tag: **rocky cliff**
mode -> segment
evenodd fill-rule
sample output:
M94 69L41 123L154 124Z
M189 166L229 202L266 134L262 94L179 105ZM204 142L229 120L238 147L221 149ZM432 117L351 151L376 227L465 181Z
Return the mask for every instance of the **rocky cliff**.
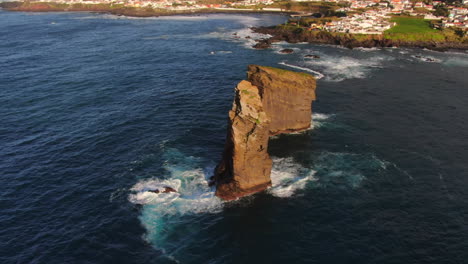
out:
M308 74L288 71L264 66L250 65L248 69L248 81L241 81L235 89L236 93L232 108L229 113L229 121L226 142L222 160L215 170L215 180L217 187L216 195L226 200L231 200L264 190L271 185L270 177L272 162L268 153L268 141L270 136L285 133L301 131L309 128L311 124L311 105L315 97L315 91L316 85L314 77Z
M421 48L425 48L438 51L445 51L450 49L463 50L468 50L468 43L466 37L458 41L448 40L436 42L436 41L399 40L394 40L388 39L381 35L368 35L364 37L360 34L358 39L357 35L349 34L336 34L324 31L310 31L299 28L285 28L281 26L275 26L271 27L264 27L252 28L253 32L271 35L269 38L257 40L257 44L252 47L259 49L263 49L271 47L271 44L276 42L283 41L293 43L306 42L316 44L330 44L343 46L349 48L362 47L366 48L379 47L398 47Z

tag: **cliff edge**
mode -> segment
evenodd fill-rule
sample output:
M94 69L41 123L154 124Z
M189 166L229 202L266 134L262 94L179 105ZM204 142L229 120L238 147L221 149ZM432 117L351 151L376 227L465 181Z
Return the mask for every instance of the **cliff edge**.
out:
M236 93L232 108L229 112L227 137L222 159L216 168L214 178L217 187L216 196L226 200L232 200L264 190L271 185L270 177L272 162L268 153L268 141L270 136L285 133L297 132L308 129L311 124L311 105L315 97L316 82L314 77L309 74L289 71L275 68L255 65L248 65L248 80L241 81L235 89Z

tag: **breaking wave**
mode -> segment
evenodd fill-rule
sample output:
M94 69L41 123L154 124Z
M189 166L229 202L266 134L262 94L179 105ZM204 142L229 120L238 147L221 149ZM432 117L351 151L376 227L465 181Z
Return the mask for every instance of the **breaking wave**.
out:
M286 62L280 62L277 64L283 65L288 67L305 71L313 73L316 79L321 79L325 76L323 74L317 71L315 71L311 69L294 65L285 63Z
M333 114L313 113L311 119L311 126L307 129L303 131L298 132L294 132L287 134L283 134L286 135L293 135L302 134L306 132L307 131L327 125L330 122L327 120L335 115ZM279 138L280 135L277 135L270 137L270 139L274 139Z
M254 24L246 26L248 27L240 29L233 31L228 31L222 28L220 28L216 31L203 36L209 38L218 38L229 41L237 42L242 44L245 48L250 49L255 49L252 47L256 44L256 40L261 39L268 38L272 35L257 33L254 32L249 28L255 25Z
M152 210L158 211L161 215L169 215L206 212L215 212L222 208L221 200L214 195L214 188L208 186L208 179L214 168L209 166L201 168L195 158L191 157L186 157L176 149L169 149L165 155L170 156L164 168L168 173L169 177L162 179L156 178L143 180L134 185L130 190L129 201L135 204L148 205L153 205ZM156 193L151 191L158 190L162 190L166 187L174 188L177 192L161 193Z
M218 214L223 210L225 202L216 197L214 188L208 186L207 178L213 173L213 166L199 166L205 162L197 158L184 155L176 149L171 148L163 155L166 161L164 167L169 176L162 179L157 178L141 180L132 187L128 198L132 203L142 205L140 220L147 231L144 237L150 243L163 252L162 257L174 260L179 248L199 242L198 237L199 232L224 219ZM282 198L294 197L306 188L353 189L359 187L367 175L374 174L379 170L386 169L386 163L369 154L361 154L324 152L310 159L314 162L305 165L296 161L291 157L272 157L273 163L271 174L272 186L265 192L275 197ZM174 188L178 192L164 193L155 193L150 190L161 189L166 187ZM314 116L316 120L325 120L332 116L318 113ZM244 203L236 203L236 206L249 206L250 202Z
M213 213L219 212L222 208L223 202L219 198L215 196L215 188L208 186L208 180L214 170L214 166L208 166L203 169L193 163L193 157L184 157L177 149L169 149L169 154L183 159L175 163L184 165L178 165L169 161L164 167L169 176L162 179L158 178L154 178L142 180L137 183L130 189L130 193L128 197L129 201L135 204L151 206L152 210L160 215L182 215L190 213L200 213L204 212ZM272 186L269 191L273 195L281 197L287 197L293 195L296 190L304 188L305 181L313 179L314 171L304 168L299 164L294 162L292 158L277 158L273 157L272 177ZM156 193L155 190L164 190L167 186L177 191L165 193L162 192ZM319 120L328 119L328 115L322 114L313 114Z
M321 69L325 76L325 80L337 82L343 81L347 79L362 79L367 77L370 72L372 68L381 68L384 61L391 59L390 57L386 57L376 56L365 59L361 59L350 57L345 56L335 57L324 55L322 55L320 60L308 60L303 62L307 65L311 65L315 68Z
M424 62L438 63L442 61L441 60L433 57L431 56L412 55L411 57L417 60Z
M380 51L381 49L382 48L374 47L369 48L361 47L357 47L353 49L356 50L360 51L365 52Z
M295 194L297 191L305 188L308 181L314 180L315 171L305 168L299 164L294 162L293 158L280 158L272 157L273 163L271 174L272 186L268 191L271 195L278 197L289 197Z
M334 114L312 113L312 118L311 129L317 128L321 127L325 125L328 119L334 116Z
M166 160L164 168L168 176L164 178L155 178L141 180L130 189L129 201L135 204L142 205L140 220L147 231L144 238L158 249L162 250L165 258L173 258L178 246L196 242L196 234L194 230L203 230L207 225L216 223L220 218L215 215L224 208L224 202L215 196L215 189L208 186L207 178L213 174L213 166L206 166L204 170L199 164L203 163L199 159L186 156L176 149L169 148L163 156ZM291 197L299 190L304 189L308 181L313 180L314 171L306 168L297 163L291 158L273 158L273 166L271 175L272 181L272 186L267 192L276 197ZM173 188L178 192L162 193L156 193L151 190L161 190L167 187ZM175 233L186 233L182 238L173 238Z

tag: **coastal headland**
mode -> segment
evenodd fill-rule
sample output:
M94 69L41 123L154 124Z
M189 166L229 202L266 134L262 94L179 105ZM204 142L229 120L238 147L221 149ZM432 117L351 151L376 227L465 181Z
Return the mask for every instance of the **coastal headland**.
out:
M314 44L327 44L338 45L349 48L364 47L364 48L383 47L397 47L424 48L437 51L458 50L468 50L468 36L460 36L450 29L446 29L442 31L435 30L436 32L430 34L414 32L408 33L393 32L389 30L380 34L359 34L335 32L331 32L323 30L312 30L308 27L302 27L288 24L266 27L251 28L256 33L267 34L272 37L257 40L257 44L253 48L262 49L269 48L273 43L283 41L290 43L299 43L304 42Z

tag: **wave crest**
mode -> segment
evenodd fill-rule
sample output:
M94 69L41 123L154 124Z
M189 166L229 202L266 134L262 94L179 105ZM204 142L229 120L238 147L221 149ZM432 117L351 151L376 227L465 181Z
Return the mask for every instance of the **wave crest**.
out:
M294 162L293 158L290 157L286 158L278 158L272 157L273 165L271 173L272 187L268 191L271 195L278 197L289 197L295 194L299 190L301 190L305 188L308 181L314 180L315 171L303 167L299 164Z

